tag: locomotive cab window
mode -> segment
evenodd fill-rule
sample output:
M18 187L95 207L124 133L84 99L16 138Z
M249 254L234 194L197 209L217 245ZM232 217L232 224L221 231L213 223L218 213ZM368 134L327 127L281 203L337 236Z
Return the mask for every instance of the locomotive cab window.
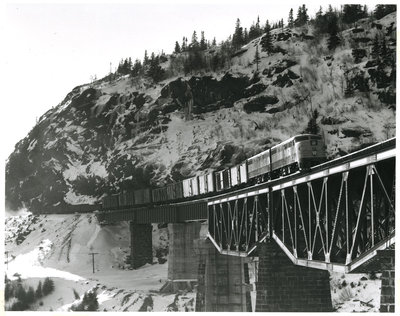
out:
M309 138L309 136L298 136L295 138L296 142L305 141L303 140L308 140Z

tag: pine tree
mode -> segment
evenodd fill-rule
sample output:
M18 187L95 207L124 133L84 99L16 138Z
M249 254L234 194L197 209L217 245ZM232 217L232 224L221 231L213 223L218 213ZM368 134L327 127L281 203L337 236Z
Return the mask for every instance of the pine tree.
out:
M263 50L269 53L271 53L275 50L274 49L272 42L272 37L270 31L270 27L268 21L267 22L265 28L265 35L262 37L261 42L261 43Z
M39 299L43 296L42 291L42 283L40 280L39 282L35 292L35 296L38 300Z
M139 59L136 59L131 72L132 76L137 76L142 73L142 68L143 68L141 63Z
M149 70L148 68L147 75L153 79L156 83L162 80L164 76L165 71L163 70L159 64L159 59L158 55L157 58L154 53L154 51L151 56Z
M293 10L293 8L291 8L289 12L288 25L289 28L293 28L294 26Z
M330 20L329 23L328 30L329 28L329 35L330 35L328 39L328 49L331 50L335 49L340 43L340 39L338 35L338 31L339 31L338 27L338 23L336 15L333 15Z
M257 17L257 21L255 26L256 30L258 33L259 35L261 30L260 23L260 19L258 15Z
M248 43L250 41L249 36L247 29L248 28L245 28L244 33L244 43Z
M260 55L259 56L258 44L256 47L255 58L254 56L254 61L256 64L256 70L258 73L259 69Z
M216 40L216 38L214 37L212 42L212 46L216 46L217 45Z
M32 286L29 286L28 290L26 294L26 302L28 305L33 303L35 299L35 292Z
M240 48L243 44L244 43L243 38L243 29L240 25L240 19L238 18L236 22L235 31L232 38L232 45L234 49L236 49Z
M199 47L199 43L197 38L197 34L196 31L193 31L192 38L190 46L191 50L197 50Z
M54 281L51 279L47 277L48 278L45 278L42 288L43 297L53 292L54 290Z
M377 59L381 58L380 57L380 45L379 41L378 34L376 34L374 40L372 47L371 54L372 58Z
M181 49L179 45L178 41L176 41L174 51L175 54L179 54L181 51Z
M185 40L185 37L183 37L181 49L182 52L185 52L187 48Z
M365 17L364 16L364 12L363 9L361 5L344 5L343 8L343 12L342 19L344 23L350 24L355 22L361 18Z
M207 49L207 44L205 38L204 31L201 31L200 49L203 50Z
M148 64L149 60L147 51L146 49L144 55L143 64L144 66Z
M307 13L308 9L306 8L305 4L303 4L301 10L302 14L301 12L302 20L302 25L306 24L309 20L309 17Z
M296 20L294 21L294 25L297 27L299 27L303 25L302 22L302 11L301 7L299 7L297 13Z
M318 134L320 129L316 121L319 115L318 111L316 110L314 110L312 114L312 117L308 123L307 127L305 131L305 133L314 134Z

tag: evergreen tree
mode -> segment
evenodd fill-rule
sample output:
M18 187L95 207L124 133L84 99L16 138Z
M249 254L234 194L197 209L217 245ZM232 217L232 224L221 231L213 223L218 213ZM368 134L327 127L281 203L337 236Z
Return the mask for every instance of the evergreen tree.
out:
M91 291L85 293L81 303L76 306L72 306L71 310L76 311L97 311L99 306L97 298L97 294L96 291Z
M201 31L200 49L203 50L207 49L207 44L205 38L204 31Z
M43 296L45 296L53 292L54 290L54 281L51 279L47 277L44 281L43 283L42 290Z
M376 5L375 9L373 13L376 19L380 19L388 14L389 14L396 11L396 5Z
M21 285L23 284L18 284L17 289L15 295L16 298L21 302L27 303L26 302L26 292L23 286Z
M35 299L35 292L32 286L29 286L28 290L26 294L26 303L29 305L33 303Z
M12 297L14 296L14 291L12 286L11 283L6 283L5 286L5 290L4 295L5 301L7 301Z
M318 134L320 130L320 129L316 121L318 117L319 114L317 110L314 110L312 114L312 117L308 123L307 127L304 132L306 133L313 134Z
M258 73L259 69L260 55L259 56L258 44L256 47L255 58L254 56L254 61L256 64L256 70Z
M154 51L151 56L149 68L147 72L147 75L155 81L156 83L162 80L165 72L159 64L159 59L158 55L157 58L154 53Z
M175 54L179 54L181 51L180 45L179 45L178 41L176 41L174 51Z
M294 21L294 25L297 27L299 27L303 25L302 22L302 12L301 7L299 7L297 13L296 20Z
M185 41L185 37L183 37L181 49L182 52L185 52L187 49L186 42Z
M379 41L378 34L376 34L374 40L372 48L371 53L372 58L377 59L379 59L380 55L380 45Z
M256 30L258 33L259 35L261 31L260 23L260 19L258 15L257 17L257 21L255 26Z
M131 72L132 76L137 76L142 73L142 65L139 59L136 59Z
M344 5L343 8L343 12L342 19L344 23L350 24L355 22L360 19L364 17L364 13L363 9L361 5Z
M38 300L39 299L43 296L42 291L42 283L40 280L39 282L35 292L35 296Z
M238 18L236 22L235 31L232 37L232 45L234 49L236 49L240 48L243 44L244 43L243 38L243 29L240 25L240 19Z
M309 17L307 13L308 9L306 8L305 4L303 4L301 9L302 15L301 13L302 17L302 25L306 24L309 21Z
M247 29L248 28L245 28L244 33L244 43L248 43L250 41L249 36Z
M217 45L216 40L216 38L214 37L212 42L212 46L216 46Z
M272 42L272 37L270 31L270 27L268 21L267 22L265 29L265 35L262 37L261 42L261 43L263 50L269 53L271 53L275 50L274 49Z
M144 66L148 64L149 60L147 51L146 49L144 55L143 64Z
M294 26L293 10L293 8L291 8L289 12L288 22L288 26L289 28L293 28Z
M331 50L335 49L340 43L340 39L338 35L339 30L338 27L338 23L336 15L333 15L330 20L329 23L328 27L329 31L328 45L328 49Z
M190 46L191 50L197 50L199 47L199 43L197 38L197 34L196 31L193 31L192 38Z

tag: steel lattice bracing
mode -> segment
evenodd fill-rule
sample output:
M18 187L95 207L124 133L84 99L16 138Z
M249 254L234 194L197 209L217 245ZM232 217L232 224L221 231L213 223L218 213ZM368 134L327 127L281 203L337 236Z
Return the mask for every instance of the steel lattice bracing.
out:
M346 272L353 270L375 255L376 251L394 243L395 223L395 207L394 203L395 185L395 156L394 147L356 159L329 165L326 169L319 168L310 174L291 177L289 182L282 179L276 180L258 190L218 197L208 203L209 237L221 253L240 256L249 256L256 249L258 243L267 237L273 237L295 264Z

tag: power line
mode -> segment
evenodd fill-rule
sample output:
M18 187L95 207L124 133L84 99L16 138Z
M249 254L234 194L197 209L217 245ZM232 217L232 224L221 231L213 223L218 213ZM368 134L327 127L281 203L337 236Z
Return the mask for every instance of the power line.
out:
M94 256L100 253L91 252L91 253L88 254L91 255L92 255L92 261L93 273L95 273L95 265Z

